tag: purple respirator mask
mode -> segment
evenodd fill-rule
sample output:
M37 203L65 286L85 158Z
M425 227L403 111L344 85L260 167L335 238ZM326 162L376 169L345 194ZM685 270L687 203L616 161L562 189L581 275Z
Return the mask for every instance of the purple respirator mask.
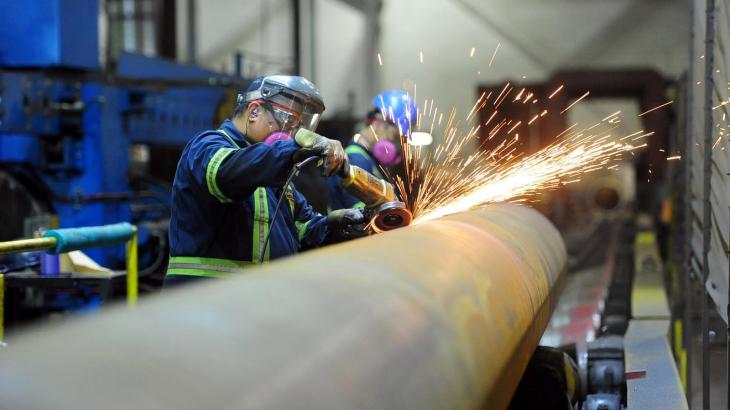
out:
M268 145L272 145L277 142L280 141L289 141L293 139L293 137L288 133L280 131L277 131L272 133L268 135L264 141L264 143Z
M398 151L398 147L392 141L386 140L379 140L373 147L372 152L375 158L379 161L381 165L388 166L394 166L400 163L402 159L401 155Z

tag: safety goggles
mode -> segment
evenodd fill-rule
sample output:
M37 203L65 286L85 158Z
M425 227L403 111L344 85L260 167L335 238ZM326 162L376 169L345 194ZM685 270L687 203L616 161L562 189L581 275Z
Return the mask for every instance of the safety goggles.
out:
M300 114L290 111L276 103L266 101L261 103L264 108L271 113L278 126L281 131L291 131L302 127L302 117Z

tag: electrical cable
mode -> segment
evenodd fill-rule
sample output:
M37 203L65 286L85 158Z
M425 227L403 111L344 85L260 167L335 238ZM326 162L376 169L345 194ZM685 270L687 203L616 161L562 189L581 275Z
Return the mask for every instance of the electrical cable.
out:
M286 190L294 176L298 176L302 168L309 163L319 159L319 156L312 156L301 161L295 164L286 181L282 188L282 191L277 201L273 215L270 221L270 228L266 234L262 250L261 250L258 263L263 263L272 229L271 229L280 209L280 206L285 195Z

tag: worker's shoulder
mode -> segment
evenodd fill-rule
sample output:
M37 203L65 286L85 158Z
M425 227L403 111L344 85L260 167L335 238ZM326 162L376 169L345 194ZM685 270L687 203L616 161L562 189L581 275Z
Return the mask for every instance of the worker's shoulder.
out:
M186 151L204 149L212 146L216 146L232 148L238 148L237 144L236 144L220 130L206 130L195 135L188 143L186 147Z
M357 153L352 154L348 153L348 158L350 163L364 169L369 171L375 164L371 157L363 154Z
M363 147L357 144L352 144L348 145L345 149L345 151L349 156L356 155L361 156L366 158L370 157L370 155L368 151Z

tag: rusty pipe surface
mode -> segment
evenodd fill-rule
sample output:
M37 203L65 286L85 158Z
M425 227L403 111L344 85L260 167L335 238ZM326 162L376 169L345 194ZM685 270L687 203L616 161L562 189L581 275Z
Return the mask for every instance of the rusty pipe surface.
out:
M15 409L73 408L84 409L314 408L319 409L364 408L423 409L505 408L546 325L561 287L567 251L558 231L538 212L523 206L504 204L456 215L280 260L241 276L194 285L143 300L135 309L111 309L98 315L61 324L43 326L10 339L0 354L0 408Z

